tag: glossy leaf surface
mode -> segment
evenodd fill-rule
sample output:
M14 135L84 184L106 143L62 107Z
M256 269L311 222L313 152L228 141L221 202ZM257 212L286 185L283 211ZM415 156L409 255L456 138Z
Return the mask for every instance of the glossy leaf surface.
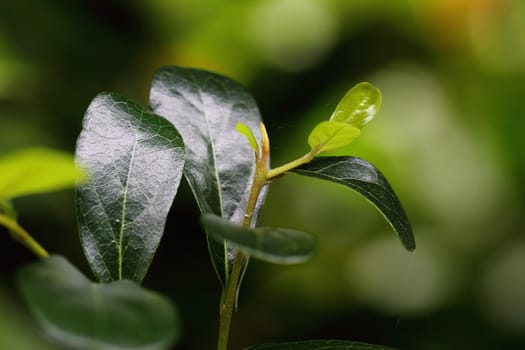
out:
M26 195L43 193L73 187L76 181L80 180L83 176L83 172L75 166L74 159L72 155L63 152L42 148L31 148L12 153L5 155L0 158L0 202L17 197Z
M184 173L202 213L209 213L217 215L237 223L242 222L251 183L255 168L253 149L243 136L236 129L237 123L243 123L251 130L258 130L261 119L256 103L243 87L234 81L219 75L202 70L170 66L162 68L155 73L150 94L150 105L152 110L170 120L180 132L186 144L186 162ZM232 258L231 251L222 244L208 239L212 262L223 286L230 273ZM255 222L264 197L264 193L260 198L259 205L254 215ZM260 143L260 135L256 135L258 145Z
M245 254L264 261L279 264L295 264L305 262L314 254L316 246L316 239L310 234L299 231L281 228L260 227L252 229L246 229L229 221L214 215L209 214L202 217L202 221L207 230L208 234L213 238L219 241L226 241Z
M76 197L80 236L85 254L96 276L103 282L126 278L140 283L146 273L163 233L166 217L175 195L181 178L184 164L184 147L182 139L172 124L163 118L146 111L136 104L122 96L111 93L104 93L97 96L90 105L84 117L83 129L77 142L77 162L89 172L89 181L78 187Z
M305 341L260 345L247 348L244 350L395 350L393 349L378 345L373 345L364 343L336 340L311 340L309 341Z
M63 257L52 256L20 269L18 276L19 288L31 312L48 336L72 348L79 349L117 350L130 349L167 349L179 337L179 325L177 315L171 303L165 298L156 293L147 290L128 280L117 281L105 284L92 283Z
M363 82L356 85L351 89L347 93L341 100L334 111L329 121L341 122L353 125L361 129L364 126L371 121L380 108L381 104L381 94L379 90L369 83Z
M326 121L320 123L313 129L308 138L308 143L312 149L317 149L318 152L328 151L341 148L351 143L357 137L361 134L361 130L352 125L340 122L330 122Z
M362 195L374 205L383 215L393 228L400 238L402 243L407 250L411 251L415 249L415 241L410 223L398 198L389 184L386 179L377 168L370 163L359 158L351 157L319 157L306 164L292 170L292 172L302 175L318 178L342 184L356 191Z

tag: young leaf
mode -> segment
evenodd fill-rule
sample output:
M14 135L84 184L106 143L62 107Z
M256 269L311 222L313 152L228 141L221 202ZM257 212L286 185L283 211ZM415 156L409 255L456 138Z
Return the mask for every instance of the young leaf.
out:
M240 133L244 135L247 139L250 145L254 151L257 158L259 157L259 147L256 139L251 130L247 125L242 123L238 123L236 126L236 130Z
M359 129L352 125L341 122L336 122L326 121L318 124L311 132L308 138L308 143L313 150L316 149L318 153L341 148L349 144L362 133Z
M336 340L311 340L309 341L305 341L260 345L247 348L243 350L395 350L393 349L378 345L373 345L364 343Z
M398 198L384 176L370 163L364 160L358 158L347 156L349 157L321 157L313 159L310 163L301 166L292 170L292 172L302 175L314 177L342 184L356 191L362 195L374 205L383 215L400 238L402 243L407 250L411 251L415 249L415 241L410 223Z
M253 150L236 128L238 123L242 123L252 130L258 130L261 119L256 103L243 87L234 81L219 75L202 70L172 66L162 68L155 73L150 94L150 105L152 110L170 120L180 132L186 144L186 164L184 173L202 213L211 213L237 223L242 222L255 166ZM224 287L231 272L232 253L224 244L208 239L211 260L220 280ZM263 192L253 217L255 223L265 196ZM256 144L260 144L259 137Z
M174 198L181 178L184 164L184 147L182 139L171 123L159 116L147 112L138 105L124 97L111 93L102 93L93 100L84 117L83 129L78 139L76 152L77 162L89 172L89 181L79 186L76 193L77 213L81 240L85 254L95 274L100 280L105 282L127 278L140 283L147 271L162 235L167 214Z
M202 216L202 222L211 237L221 242L226 241L237 249L245 254L264 261L277 264L295 264L305 262L312 256L315 251L316 243L315 238L310 234L294 230L280 228L260 227L252 229L246 229L223 218L210 214Z
M381 105L381 94L379 90L369 83L363 82L354 86L341 100L337 106L330 119L330 121L339 122L350 124L361 129L365 125L372 120L374 116L378 111Z
M93 283L61 256L52 256L20 269L18 273L19 288L31 312L48 336L65 345L77 349L87 349L109 350L132 349L142 350L167 349L179 336L179 321L173 306L167 299L158 294L142 288L133 282L125 280L104 284Z
M76 181L80 180L83 176L83 172L75 166L73 156L67 153L43 148L32 148L15 152L4 156L0 158L0 202L17 197L25 195L36 194L73 187Z

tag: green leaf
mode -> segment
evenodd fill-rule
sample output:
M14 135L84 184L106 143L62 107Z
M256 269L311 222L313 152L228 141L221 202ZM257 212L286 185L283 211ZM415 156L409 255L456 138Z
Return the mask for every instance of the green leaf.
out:
M402 243L407 250L411 251L415 249L415 241L410 223L400 202L393 190L381 172L370 163L364 160L358 158L347 156L349 157L323 157L315 158L309 163L296 168L291 171L297 174L314 177L342 184L356 191L362 195L374 205L383 215L400 238Z
M259 128L261 117L255 102L242 86L232 80L210 72L196 69L171 66L162 68L155 73L150 94L150 105L152 110L170 120L180 132L186 144L186 162L184 173L202 213L211 213L237 223L242 222L255 167L252 148L236 129L237 123L242 123L252 130ZM208 239L209 249L213 265L223 286L229 278L233 256L230 249L221 243ZM256 221L265 197L265 192L260 196L253 222ZM260 145L260 135L256 143Z
M348 92L338 104L329 121L319 123L311 132L308 138L308 142L315 155L324 152L338 150L352 143L354 139L360 135L360 129L373 119L381 104L381 95L380 91L369 83L364 82L356 85Z
M82 178L83 172L75 166L73 156L67 153L43 148L31 148L11 153L0 158L0 202L17 197L27 195L43 193L73 187L77 181Z
M100 281L109 281L127 278L138 282L142 280L148 269L163 233L166 217L175 195L181 178L184 164L184 147L182 139L172 124L163 118L148 112L125 97L111 93L102 93L92 101L84 117L83 129L78 139L76 152L77 162L90 173L89 181L77 188L76 198L80 235L85 254L95 274Z
M20 269L18 273L19 288L31 312L48 336L63 344L76 349L118 350L127 349L167 349L179 336L179 321L174 307L167 299L156 293L142 288L128 279L105 284L92 283L63 257L52 256Z
M256 139L251 130L247 125L242 123L238 123L236 126L236 130L240 133L244 135L247 139L250 145L254 151L257 158L259 157L259 147Z
M9 218L16 222L18 219L18 213L13 205L11 201L7 200L8 201L0 202L0 214L3 213Z
M369 83L363 82L356 85L351 89L347 93L340 101L330 118L330 121L339 122L350 124L361 129L364 126L371 121L380 108L381 104L381 92L375 87Z
M308 138L308 142L312 150L317 150L317 153L338 149L352 143L354 139L358 137L361 133L360 129L352 125L341 122L324 121L320 123L313 129Z
M315 238L310 234L294 230L280 228L260 227L252 229L247 229L242 227L227 220L211 214L207 214L202 217L202 222L210 236L219 241L226 241L237 249L245 254L264 261L277 264L295 264L305 262L314 254L316 246Z
M282 343L278 343L254 346L244 349L246 350L394 350L394 349L378 345L374 345L358 342L335 340L311 340L309 341L305 341Z

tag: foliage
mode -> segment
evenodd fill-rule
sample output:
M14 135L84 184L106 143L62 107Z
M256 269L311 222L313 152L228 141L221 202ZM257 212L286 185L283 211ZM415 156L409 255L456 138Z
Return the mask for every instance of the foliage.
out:
M105 93L95 97L85 115L83 130L78 139L76 152L77 160L90 174L90 180L77 187L77 209L81 241L87 257L98 279L105 282L124 279L130 279L140 283L146 272L161 238L167 214L178 188L184 163L184 146L181 138L176 129L165 119L150 113L127 99L118 95Z
M161 239L167 214L175 196L182 174L186 178L202 213L202 222L208 237L210 257L223 288L220 304L220 325L217 350L227 350L233 308L250 257L281 265L304 262L314 254L316 238L310 234L286 228L257 227L257 221L269 184L290 172L340 183L358 192L376 206L399 236L406 249L414 250L415 242L407 217L393 190L381 173L367 161L353 157L321 157L324 152L345 147L361 134L361 129L374 117L381 104L381 93L369 83L358 84L345 95L330 118L314 127L308 138L310 151L303 156L273 169L269 163L270 143L254 99L237 82L210 72L189 68L163 67L154 75L150 97L150 111L115 93L101 93L91 103L84 117L83 129L77 141L76 162L88 175L77 187L77 213L82 247L98 282L91 282L61 256L51 256L18 225L15 213L8 201L13 195L7 189L0 193L4 203L0 216L0 222L42 259L19 272L20 289L33 315L48 335L59 342L80 349L165 349L176 341L180 330L175 309L167 299L140 286ZM248 349L387 349L383 347L346 341L318 340L314 341L255 346ZM22 194L62 187L65 181L39 183L37 176ZM63 173L80 181L77 169Z
M0 194L0 202L25 195L43 193L63 188L67 188L73 185L78 177L82 175L80 169L72 166L72 160L69 154L57 151L40 148L32 148L9 154L0 158Z
M52 256L38 263L22 268L19 272L20 289L30 309L46 333L52 337L73 348L92 349L164 349L178 337L179 325L171 304L167 299L153 292L144 289L129 280L120 280L109 283L92 283L65 259L59 256Z

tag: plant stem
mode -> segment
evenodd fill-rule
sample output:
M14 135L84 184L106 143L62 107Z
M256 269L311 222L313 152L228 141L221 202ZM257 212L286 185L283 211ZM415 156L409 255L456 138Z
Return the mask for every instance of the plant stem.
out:
M220 317L220 323L217 350L227 350L228 340L235 301L238 286L246 257L241 253L237 251L234 261L231 274L226 287L223 291L221 296Z
M221 296L220 315L220 323L217 350L227 350L231 321L237 293L242 275L243 268L247 262L247 257L237 250L234 260L231 274L223 291ZM262 138L260 159L256 157L256 168L242 224L243 228L250 228L259 197L262 190L266 184L267 179L269 151L269 140L264 126L261 122L261 130Z
M47 251L36 241L32 238L30 234L19 225L16 221L1 213L0 214L0 224L6 227L10 232L14 239L20 242L40 258L47 258L49 255Z
M251 228L253 217L261 191L269 181L279 176L292 169L309 162L320 152L321 146L313 149L310 152L299 158L274 169L268 169L268 163L270 147L269 140L264 124L260 124L262 138L260 158L257 151L255 152L256 164L255 172L242 224L243 228ZM220 312L220 323L217 350L227 350L231 321L237 293L242 276L242 272L247 262L247 257L239 251L235 255L231 274L221 295Z

